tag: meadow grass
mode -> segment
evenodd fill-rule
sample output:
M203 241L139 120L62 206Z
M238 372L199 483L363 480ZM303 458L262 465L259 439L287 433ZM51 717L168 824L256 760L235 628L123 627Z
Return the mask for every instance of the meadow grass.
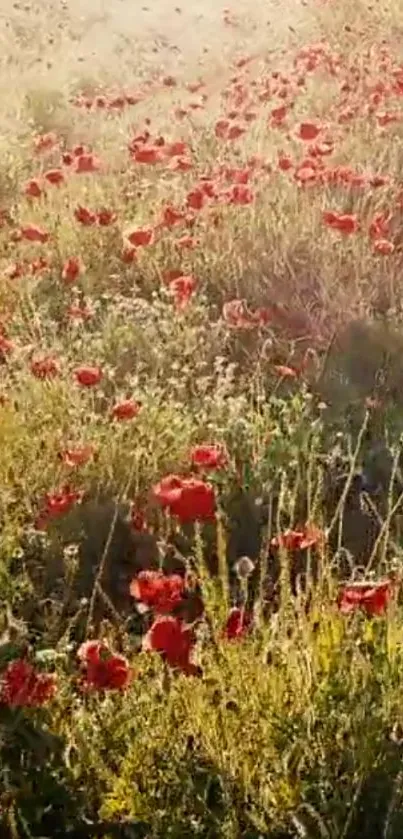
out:
M169 35L150 62L151 42L139 43L134 55L129 32L107 42L107 7L79 17L62 4L19 6L2 23L0 173L0 828L4 837L202 837L206 839L398 839L402 834L402 719L401 522L402 348L403 81L401 3L327 1L278 16L278 44L266 43L265 5L212 13L213 49L199 65L181 29L174 30L181 47L171 51ZM161 626L177 633L175 643L155 640ZM159 585L170 598L180 588L179 600L161 608ZM98 54L91 56L92 27L98 39Z

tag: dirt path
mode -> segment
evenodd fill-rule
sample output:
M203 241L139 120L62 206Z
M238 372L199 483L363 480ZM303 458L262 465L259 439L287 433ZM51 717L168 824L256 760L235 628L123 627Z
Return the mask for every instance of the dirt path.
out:
M1 84L8 89L46 80L56 87L81 76L101 76L105 74L123 82L128 75L144 75L155 72L174 72L187 77L195 73L213 78L234 54L254 53L288 45L305 38L312 27L315 0L235 0L227 13L225 0L46 0L28 3L5 0L9 8L0 10L0 56Z

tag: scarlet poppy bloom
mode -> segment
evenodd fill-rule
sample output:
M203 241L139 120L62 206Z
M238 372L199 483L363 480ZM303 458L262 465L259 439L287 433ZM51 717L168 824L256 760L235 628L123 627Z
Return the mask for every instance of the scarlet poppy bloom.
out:
M160 571L145 570L140 572L132 581L130 587L130 594L137 600L158 614L164 614L172 612L182 601L185 588L185 582L183 578L176 574L166 575Z
M44 230L38 226L30 224L23 227L21 227L19 233L22 239L33 242L43 243L47 242L49 238L49 234Z
M121 690L126 688L130 683L133 677L133 673L126 658L110 651L109 647L105 643L98 641L91 641L83 643L77 653L83 669L83 685L85 689L94 690Z
M184 624L180 619L170 616L160 616L155 620L143 641L143 649L147 651L154 651L159 653L163 658L172 668L177 669L188 675L197 675L200 673L199 669L191 660L191 656L196 640L193 628Z
M312 141L316 139L321 131L321 127L316 124L312 122L304 122L299 125L298 134L301 139L305 141Z
M281 171L287 171L293 168L293 162L292 158L288 155L282 154L280 154L278 158L278 166Z
M51 169L44 173L44 177L46 181L53 185L58 186L65 182L65 177L64 172L60 169Z
M175 516L183 523L198 521L207 521L215 518L215 496L213 487L208 483L196 478L183 478L170 474L153 487L153 495L162 507L168 509L171 515Z
M206 199L204 192L200 189L195 189L189 192L186 199L187 206L194 210L198 211L202 209Z
M99 367L95 366L91 366L83 365L83 366L76 368L74 372L74 376L78 384L79 384L85 387L92 387L96 385L101 381L102 377L102 371Z
M76 220L85 226L91 226L97 223L97 218L96 214L87 208L83 206L79 205L74 211L74 216Z
M39 153L49 151L55 147L59 142L57 135L53 132L48 132L48 133L37 135L34 139L34 147L36 152Z
M176 141L165 146L164 150L166 157L182 157L186 155L188 151L187 144L182 141Z
M186 215L183 211L178 210L171 205L167 205L163 210L162 215L161 226L167 227L169 228L181 223L186 219Z
M99 211L96 214L97 221L100 226L105 227L110 225L114 223L117 219L117 214L111 210L104 208Z
M176 303L179 308L184 308L188 303L196 288L196 279L191 275L184 276L180 276L172 280L169 284L169 289L173 295Z
M113 418L119 421L128 420L135 418L138 414L141 408L140 404L135 401L131 399L127 399L115 404L112 410L112 414Z
M363 610L368 616L383 615L386 611L393 592L392 580L385 580L375 583L368 583L362 582L349 584L343 587L338 598L338 605L340 610L344 615L359 610Z
M185 235L176 240L176 244L179 248L191 250L197 246L198 242L193 236L189 235Z
M394 244L390 240L384 239L379 239L374 242L373 249L375 252L384 255L388 255L394 252Z
M0 679L0 705L4 704L10 707L41 707L54 697L57 689L56 678L53 674L44 673L36 671L32 664L24 659L17 659L8 663Z
M135 247L146 246L151 244L153 240L154 233L152 228L145 228L143 229L134 230L125 234L125 237L130 244Z
M45 495L45 502L42 515L48 518L54 518L65 514L77 503L81 501L83 493L80 491L73 490L67 485L55 492L47 493Z
M70 283L74 283L81 275L85 269L80 257L70 257L63 263L62 274L62 279L66 282Z
M392 217L391 213L385 213L381 212L376 214L375 215L370 224L369 230L369 234L372 239L386 239L388 235L389 231L389 227Z
M223 450L222 446L216 445L197 445L191 450L190 457L192 466L204 469L219 469L224 467L227 465L228 459L226 452Z
M137 258L137 249L134 247L129 245L124 247L121 253L121 258L124 263L128 265L134 263Z
M241 206L246 205L253 203L255 197L253 192L248 186L240 184L234 184L227 194L228 199L228 203L235 205Z
M23 191L26 196L33 198L39 198L42 196L43 192L42 188L38 179L30 179L25 185Z
M95 155L91 153L83 153L76 156L74 169L78 173L90 173L97 172L101 168L101 164L99 159Z
M164 161L164 155L161 150L157 147L150 146L148 147L140 148L134 151L133 155L133 159L138 163L153 165Z
M271 539L271 545L276 548L283 548L289 551L294 551L305 550L315 546L320 542L323 537L322 532L318 529L311 525L306 525L302 530L295 530L289 529Z
M60 370L58 362L53 357L43 357L43 358L32 360L30 367L32 374L37 378L42 380L55 378L59 374Z
M329 211L325 211L323 214L323 220L326 225L345 234L355 233L359 228L359 224L356 215L352 214L339 214Z
M91 444L74 448L70 448L63 450L60 454L60 459L66 466L71 467L85 465L92 457L94 453L94 448Z
M228 640L235 640L244 637L250 630L252 622L252 616L243 609L234 607L229 612L225 626L223 630L223 637Z
M274 365L273 369L274 369L277 374L283 378L296 378L298 374L295 369L285 365Z

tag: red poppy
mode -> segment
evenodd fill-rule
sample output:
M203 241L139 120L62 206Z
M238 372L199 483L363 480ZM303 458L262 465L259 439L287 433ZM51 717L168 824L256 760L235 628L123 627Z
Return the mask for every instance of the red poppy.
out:
M183 308L187 305L193 294L196 288L196 279L191 275L182 275L170 281L169 286L169 290L173 295L176 303L179 308Z
M388 255L394 252L394 244L390 240L384 239L379 239L374 242L373 249L375 252L384 255Z
M146 246L152 244L153 240L154 233L152 228L145 228L143 229L134 230L125 234L125 237L130 244L135 247Z
M154 651L160 653L163 658L172 668L180 670L187 675L197 675L200 673L199 669L190 659L196 640L194 630L191 626L185 625L180 619L170 616L160 616L155 620L143 641L143 649L147 651Z
M168 509L171 515L176 516L183 523L197 521L207 521L215 518L215 496L213 487L208 483L196 478L183 478L170 474L153 487L153 495L163 508Z
M176 574L166 575L160 571L145 570L140 572L130 585L130 594L137 600L158 614L164 614L172 612L182 601L185 588L185 582L183 578Z
M59 374L60 370L58 362L53 357L43 357L43 358L32 360L30 367L32 374L37 378L42 380L55 378Z
M296 378L298 374L295 369L286 365L274 365L273 369L274 369L277 374L283 378Z
M181 223L186 219L186 215L183 211L178 210L171 205L167 205L163 210L162 216L161 225L169 228Z
M85 226L91 226L97 223L97 215L86 207L79 205L74 211L74 216L76 220Z
M80 276L85 270L84 266L80 257L70 257L63 263L62 274L62 278L65 282L70 283L74 283Z
M80 466L86 464L92 457L94 453L94 447L91 445L87 445L78 447L65 449L60 454L60 459L66 466L71 467Z
M31 224L21 227L19 233L22 239L33 242L46 243L49 238L49 234L44 230L38 226Z
M252 620L252 615L241 608L234 607L229 612L225 626L223 630L223 637L228 640L233 640L241 638L245 636L251 628Z
M187 206L192 209L197 211L201 210L206 200L206 196L204 192L200 189L194 189L187 194L186 200Z
M101 164L99 159L95 155L91 153L83 153L76 156L75 163L75 171L78 173L88 173L97 172L101 168Z
M316 139L321 131L321 127L316 124L312 122L304 122L299 125L298 134L301 139L305 141L312 141Z
M82 492L73 490L67 485L55 492L46 493L44 506L41 515L48 518L56 518L67 513L76 503L80 503L82 499Z
M135 262L137 258L137 249L134 247L129 245L124 247L121 253L121 259L125 264L129 265Z
M121 690L126 688L130 683L133 677L133 673L126 658L111 651L105 643L98 641L90 641L82 644L77 653L83 669L83 685L85 689L96 690Z
M227 455L222 446L216 445L197 445L191 450L190 457L192 466L204 469L219 469L224 467L227 465L228 459Z
M359 228L359 224L356 215L352 214L338 214L331 211L325 211L323 214L323 220L326 225L345 234L355 233Z
M112 414L113 418L119 421L129 420L135 418L138 414L141 408L140 404L132 399L127 399L115 404L112 410Z
M111 210L107 209L108 208L104 208L96 213L97 223L98 221L99 226L104 227L108 226L114 223L117 219L117 214Z
M182 141L176 141L165 146L164 150L166 157L181 157L185 156L188 152L187 144Z
M164 155L162 151L157 147L149 146L150 147L139 148L134 151L133 156L135 162L145 164L156 164L162 162L164 159Z
M88 366L84 365L75 369L74 374L76 381L81 385L85 387L92 387L96 385L101 381L102 377L102 371L99 367L95 366Z
M364 582L352 583L344 586L341 591L338 600L338 605L340 610L344 615L362 609L368 616L383 615L386 611L393 592L393 585L391 580L385 580L375 583L368 583Z
M65 177L64 172L60 169L51 169L44 173L44 177L46 181L51 184L58 186L65 182Z
M323 539L323 532L312 525L306 525L302 530L295 530L289 529L271 539L271 545L276 548L282 548L289 551L305 550L315 546Z
M36 152L39 153L49 151L55 147L59 142L57 135L53 132L48 132L48 133L37 135L34 139L34 147Z
M389 231L389 227L392 217L391 213L387 213L379 212L373 218L370 224L369 230L369 234L372 239L386 239L388 235Z
M55 695L57 687L56 678L53 674L44 673L36 671L32 664L23 659L17 659L8 663L2 675L0 682L0 704L5 704L11 707L40 707L52 699Z
M39 198L42 196L43 192L42 188L38 179L30 179L25 185L23 191L26 196L33 198Z

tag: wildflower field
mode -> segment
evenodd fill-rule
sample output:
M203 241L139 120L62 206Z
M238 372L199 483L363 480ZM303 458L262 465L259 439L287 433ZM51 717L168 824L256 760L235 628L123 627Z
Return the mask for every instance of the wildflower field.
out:
M140 8L123 0L86 3L9 3L0 24L0 837L54 839L400 839L403 835L403 330L403 0L316 0L177 6L155 0Z

